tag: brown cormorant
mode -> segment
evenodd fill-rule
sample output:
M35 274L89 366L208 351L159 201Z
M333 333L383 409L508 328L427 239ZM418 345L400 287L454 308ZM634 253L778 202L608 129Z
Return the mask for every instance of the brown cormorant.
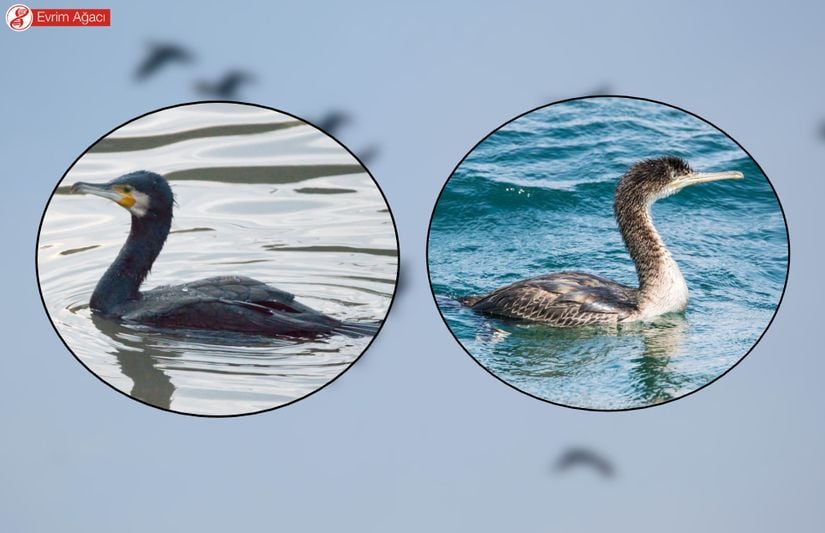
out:
M666 313L684 311L688 300L688 290L682 273L652 223L650 208L654 202L677 192L688 185L726 179L743 179L743 173L736 171L707 173L695 172L683 159L668 156L635 163L622 177L615 191L614 212L625 245L635 265L640 288L629 287L589 273L564 271L519 281L498 289L485 296L461 297L460 302L481 313L506 318L537 322L559 327L610 324L649 319Z

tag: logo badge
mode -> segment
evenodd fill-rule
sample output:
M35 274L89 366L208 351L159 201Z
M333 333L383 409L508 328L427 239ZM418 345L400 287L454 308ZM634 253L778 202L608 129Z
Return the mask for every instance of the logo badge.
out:
M14 4L6 11L6 24L14 31L25 31L32 25L33 19L33 15L32 11L28 6L21 4Z

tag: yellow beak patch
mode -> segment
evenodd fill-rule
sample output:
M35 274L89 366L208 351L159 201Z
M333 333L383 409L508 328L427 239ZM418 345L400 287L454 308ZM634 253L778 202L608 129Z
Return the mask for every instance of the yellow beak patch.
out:
M134 206L136 202L135 198L129 193L125 193L121 192L121 198L115 202L124 208L129 209Z

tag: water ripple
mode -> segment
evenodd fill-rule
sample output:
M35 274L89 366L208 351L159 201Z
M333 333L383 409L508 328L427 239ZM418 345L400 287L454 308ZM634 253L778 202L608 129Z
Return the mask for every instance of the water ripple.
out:
M235 414L271 408L311 393L341 373L363 350L371 339L339 337L310 340L280 339L213 332L156 329L109 322L92 315L87 302L99 278L113 260L129 231L129 214L101 198L68 194L73 181L104 181L136 168L147 168L166 173L178 201L171 233L144 286L148 288L218 275L246 275L295 294L299 301L344 320L382 320L389 306L397 270L396 236L384 199L356 159L317 131L288 117L273 122L271 111L222 104L176 108L169 115L149 115L117 132L80 159L50 201L38 243L38 275L48 312L67 344L93 372L119 390L156 406L196 414Z
M689 114L646 102L611 97L567 102L542 109L511 122L480 143L452 175L435 208L429 238L429 269L439 308L462 345L490 371L529 394L564 404L603 409L618 409L663 402L689 392L716 378L746 353L766 327L780 299L787 271L788 249L786 229L777 198L758 166L725 135ZM688 282L691 297L686 314L610 330L564 330L535 325L518 325L477 315L457 305L456 297L484 293L510 282L555 271L574 270L595 273L628 285L637 285L634 267L624 248L611 210L616 183L630 165L639 160L668 154L682 156L698 170L741 170L745 180L700 184L659 202L652 208L655 222Z

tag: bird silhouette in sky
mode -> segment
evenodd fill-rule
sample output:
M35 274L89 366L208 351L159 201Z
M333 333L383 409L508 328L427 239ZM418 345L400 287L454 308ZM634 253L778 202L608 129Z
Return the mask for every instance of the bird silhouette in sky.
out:
M604 82L593 87L592 89L575 94L568 94L563 96L559 95L551 95L546 102L547 104L571 98L582 97L608 95L614 94L614 88L610 83Z
M328 134L333 135L343 126L352 122L352 118L349 113L339 110L332 110L327 113L316 122L316 126Z
M358 151L357 155L360 161L365 165L374 160L377 156L379 152L379 148L375 145L371 145Z
M342 127L347 125L353 122L352 114L339 109L333 109L314 122L315 126L327 134L336 137ZM379 152L378 146L371 145L361 150L358 150L356 154L361 162L365 165L376 158Z
M236 96L241 86L254 81L254 76L247 72L239 70L230 70L223 75L220 79L214 82L201 81L196 83L195 87L198 92L202 94L223 99L231 99Z
M555 471L560 472L566 472L573 468L584 467L593 469L605 478L612 478L615 474L613 465L603 456L592 450L581 447L571 447L563 452L555 464Z
M148 43L148 52L139 66L135 74L135 80L142 81L154 75L162 68L175 63L184 64L190 63L194 60L194 56L190 51L179 45L172 43Z
M592 90L586 92L585 96L590 96L609 95L614 93L613 88L611 84L607 83L601 83L593 88Z

